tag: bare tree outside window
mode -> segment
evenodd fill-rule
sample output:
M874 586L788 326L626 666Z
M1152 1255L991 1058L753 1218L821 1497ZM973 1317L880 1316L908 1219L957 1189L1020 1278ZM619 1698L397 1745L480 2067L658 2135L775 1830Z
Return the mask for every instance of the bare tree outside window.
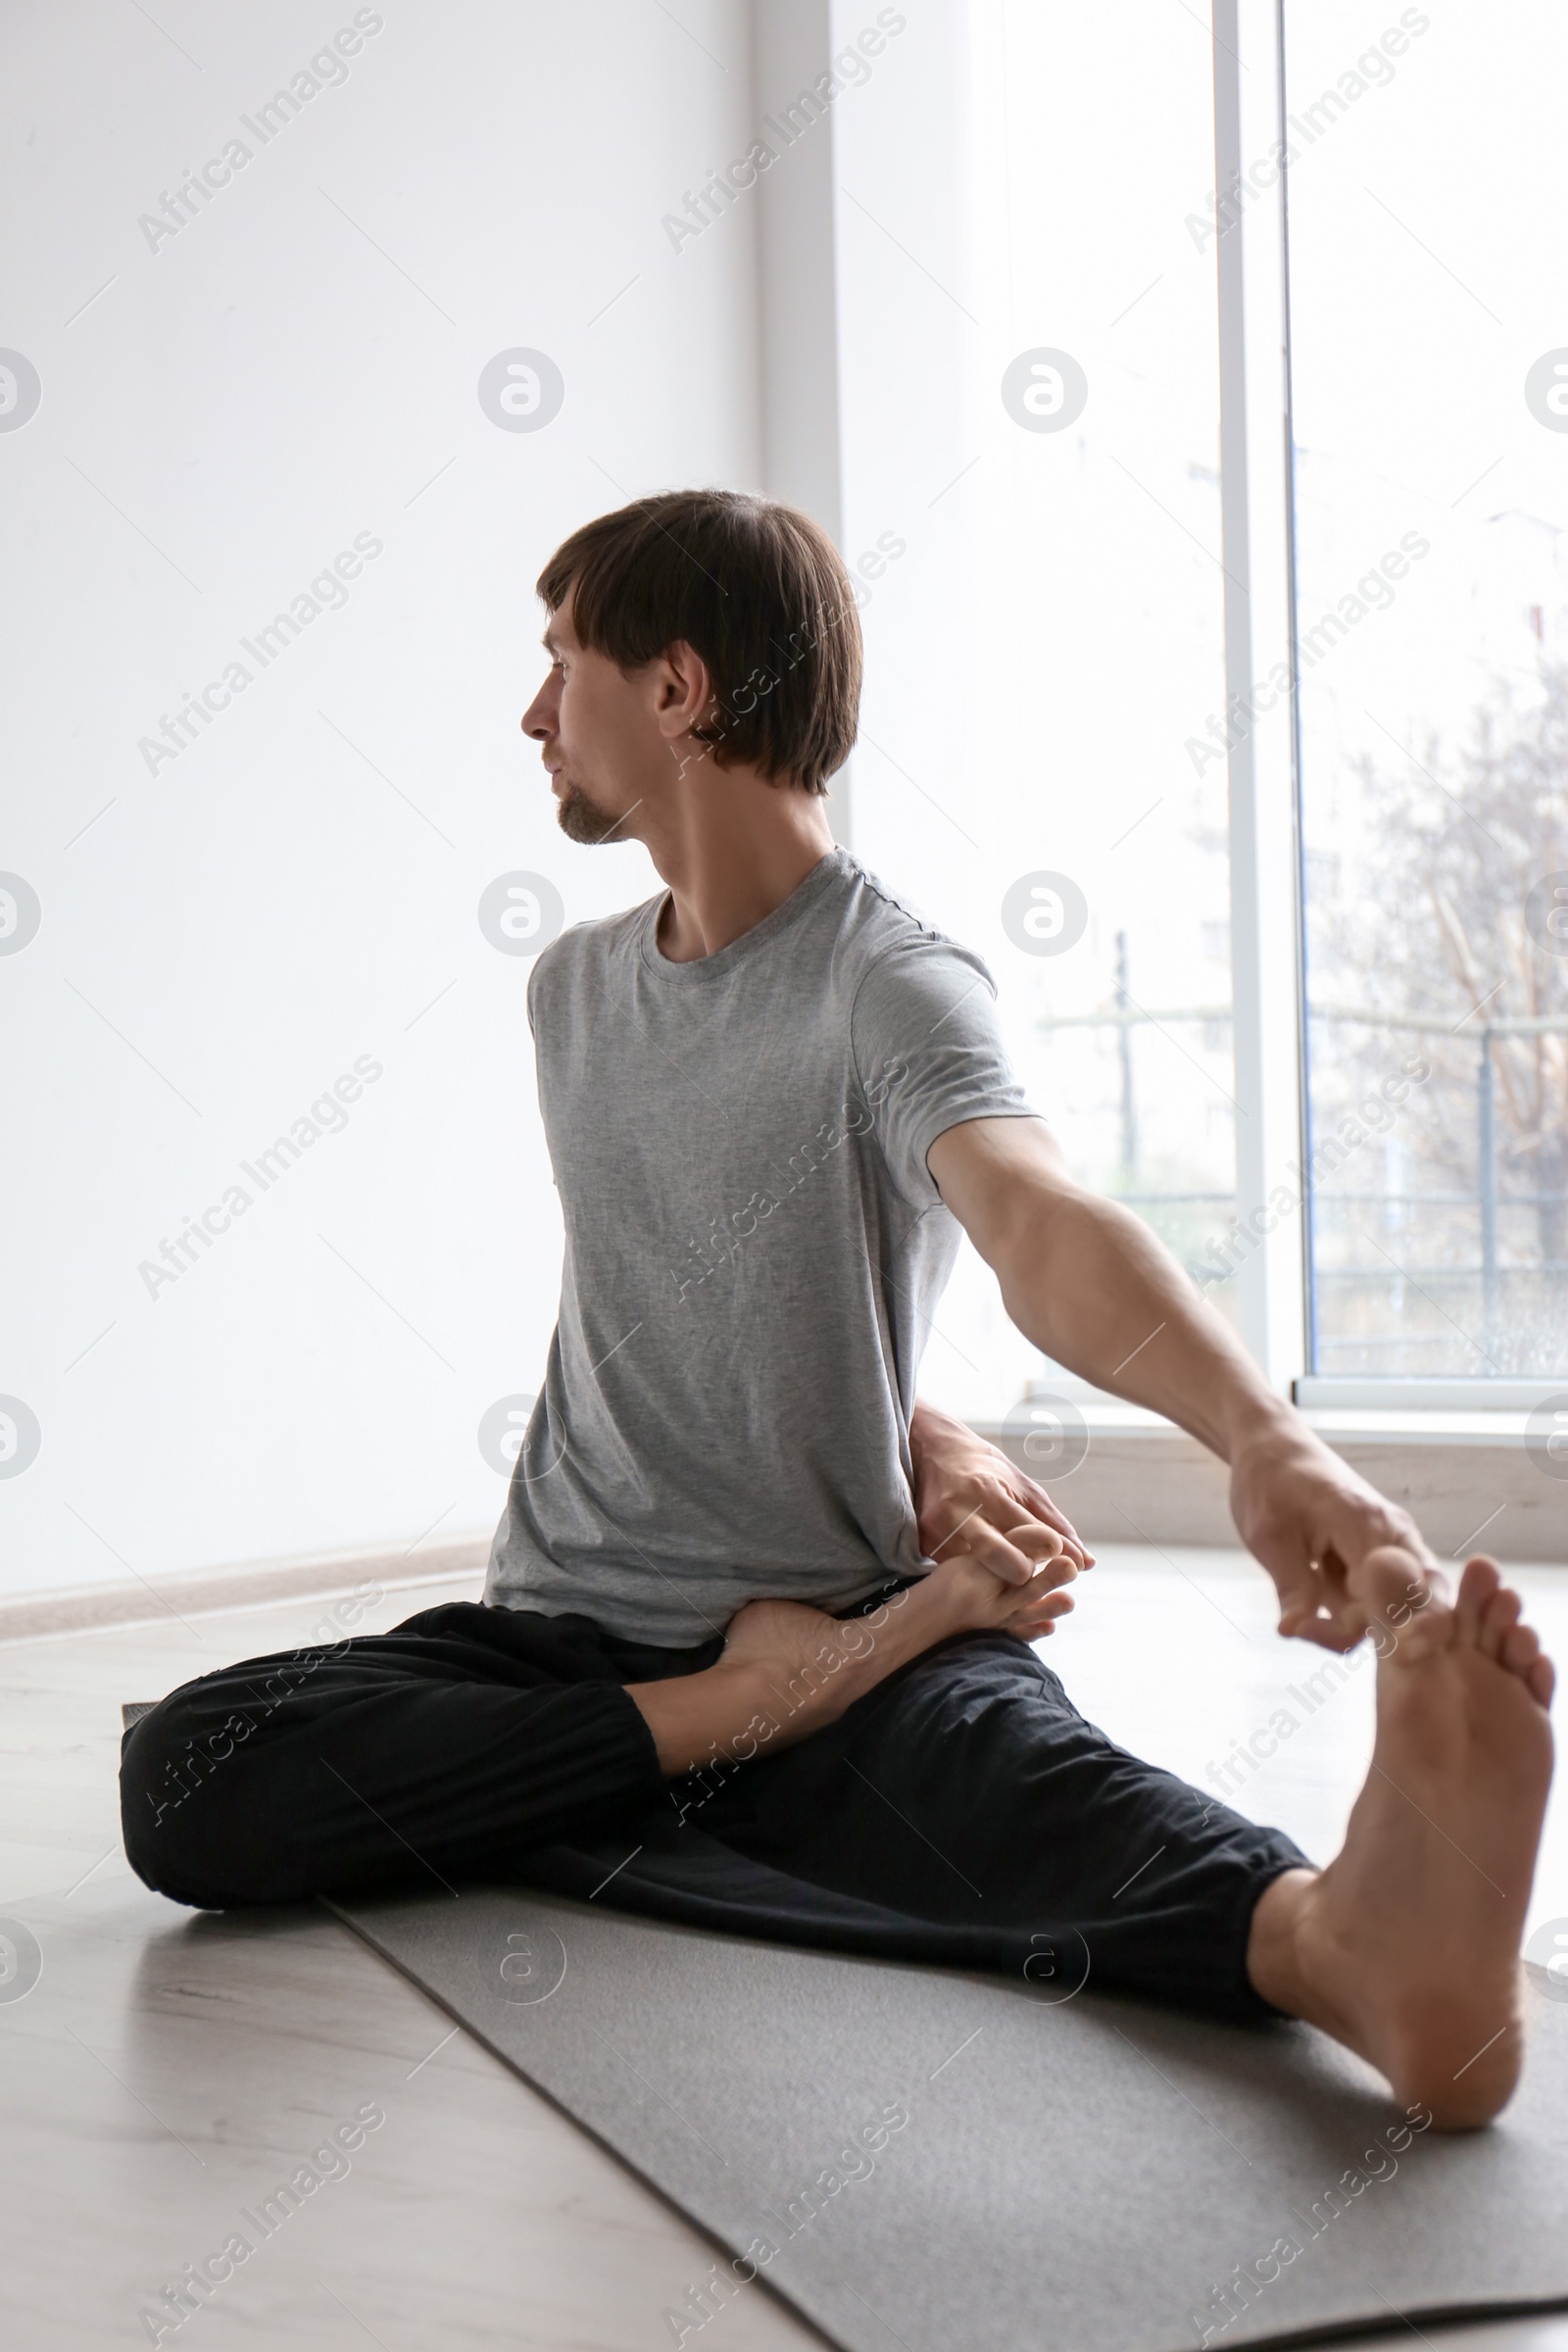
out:
M1432 1066L1381 1142L1382 1168L1361 1152L1314 1195L1318 1350L1323 1371L1551 1376L1568 1368L1568 667L1544 664L1535 690L1502 680L1475 713L1468 739L1455 748L1427 739L1404 760L1362 755L1353 761L1365 843L1353 895L1308 891L1313 1110L1320 1123L1366 1097L1408 1038Z

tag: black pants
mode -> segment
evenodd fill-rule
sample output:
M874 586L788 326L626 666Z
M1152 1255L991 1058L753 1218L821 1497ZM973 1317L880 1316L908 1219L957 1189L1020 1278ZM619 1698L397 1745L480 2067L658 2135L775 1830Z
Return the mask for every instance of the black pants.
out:
M831 1724L790 1748L663 1780L649 1728L621 1685L691 1673L714 1663L720 1642L676 1651L622 1641L586 1619L462 1603L428 1610L389 1633L238 1664L179 1688L124 1736L121 1784L125 1852L145 1883L176 1900L211 1908L497 1881L551 1888L612 1905L785 1940L1005 1971L1064 1997L1092 1978L1223 2015L1267 2014L1244 1967L1251 1910L1268 1883L1304 1859L1293 1843L1123 1750L1082 1718L1031 1648L999 1632L958 1635L905 1665Z

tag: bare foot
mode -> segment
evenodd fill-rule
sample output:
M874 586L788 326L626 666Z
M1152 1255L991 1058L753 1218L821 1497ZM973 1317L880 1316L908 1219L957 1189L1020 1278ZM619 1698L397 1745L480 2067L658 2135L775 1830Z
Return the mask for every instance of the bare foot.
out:
M1421 1574L1411 1554L1391 1546L1371 1552L1350 1583L1372 1611L1379 1654L1375 1754L1339 1857L1322 1873L1290 1872L1267 1890L1254 1915L1248 1968L1263 1997L1328 2031L1384 2072L1401 2103L1423 2103L1441 2128L1471 2129L1492 2119L1512 2095L1522 2058L1519 1952L1553 1757L1547 1711L1555 1677L1533 1630L1521 1623L1521 1602L1485 1556L1468 1560L1453 1606L1432 1596L1412 1614L1404 1606Z
M866 1617L842 1620L805 1604L768 1598L746 1604L729 1623L722 1658L700 1673L625 1688L651 1731L662 1771L670 1778L721 1757L745 1762L762 1750L789 1746L837 1717L900 1666L956 1633L992 1627L1034 1642L1073 1605L1061 1589L1077 1572L1056 1530L1035 1521L1010 1533L1011 1544L1041 1564L1027 1585L1004 1584L976 1558L956 1554Z
M1078 1572L1057 1531L1036 1523L1009 1538L1040 1564L1027 1585L1004 1584L974 1556L957 1553L866 1617L841 1620L800 1603L768 1599L749 1603L730 1621L720 1669L746 1668L761 1674L779 1705L787 1743L831 1721L895 1668L956 1633L982 1629L1004 1630L1028 1642L1050 1634L1056 1619L1072 1609L1072 1597L1062 1589Z

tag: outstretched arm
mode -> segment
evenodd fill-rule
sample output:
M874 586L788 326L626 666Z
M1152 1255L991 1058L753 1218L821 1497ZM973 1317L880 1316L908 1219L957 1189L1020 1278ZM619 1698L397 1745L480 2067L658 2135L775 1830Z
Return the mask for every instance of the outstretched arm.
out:
M1067 1173L1058 1148L1042 1120L1010 1118L973 1120L947 1130L930 1149L927 1165L946 1201L996 1275L1010 1319L1038 1348L1102 1389L1159 1412L1191 1432L1230 1465L1232 1513L1245 1544L1272 1574L1281 1601L1280 1630L1343 1651L1367 1630L1366 1612L1348 1593L1346 1575L1376 1545L1399 1544L1430 1568L1433 1558L1408 1514L1387 1501L1322 1444L1294 1406L1271 1392L1242 1343L1148 1227L1128 1210L1078 1186Z

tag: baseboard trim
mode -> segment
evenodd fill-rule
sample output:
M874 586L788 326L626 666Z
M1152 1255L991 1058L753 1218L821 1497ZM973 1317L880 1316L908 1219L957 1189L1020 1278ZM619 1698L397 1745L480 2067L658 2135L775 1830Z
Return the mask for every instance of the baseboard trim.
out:
M0 1597L0 1643L330 1594L371 1585L381 1592L477 1576L485 1567L491 1540L487 1535L434 1544L415 1554L406 1549L359 1549L172 1573L152 1582L133 1579Z

